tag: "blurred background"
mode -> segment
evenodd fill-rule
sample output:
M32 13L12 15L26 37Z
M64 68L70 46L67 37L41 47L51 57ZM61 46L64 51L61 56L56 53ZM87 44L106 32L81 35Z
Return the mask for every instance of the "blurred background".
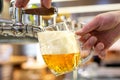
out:
M58 76L57 77L50 72L48 68L44 62L40 53L40 48L38 42L24 44L24 40L22 44L6 43L0 43L0 80L73 80L71 74L72 76L72 72L64 75ZM89 22L92 18L98 14L105 12L111 11L120 10L120 0L52 0L52 6L58 8L58 14L56 20L57 22L66 21L70 21L78 30L81 23L85 23ZM78 70L78 80L120 80L120 40L118 40L113 46L112 45L108 51L107 55L104 60L101 60L98 56L94 55L93 58L82 67L79 69ZM0 19L1 18L11 19L9 11L10 11L10 4L7 0L3 0L4 3L2 11L0 15ZM24 8L33 8L40 7L39 0L30 0L29 4ZM28 15L24 18L26 18L26 23L33 24L35 23L36 19L34 15ZM44 22L44 24L42 25L46 26L50 24L52 24L50 16L43 16Z

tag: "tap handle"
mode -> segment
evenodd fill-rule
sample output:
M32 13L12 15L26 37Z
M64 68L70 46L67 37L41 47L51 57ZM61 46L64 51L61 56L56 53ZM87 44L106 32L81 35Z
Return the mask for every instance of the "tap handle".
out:
M57 11L58 13L57 8L52 7L48 9L43 7L39 7L41 8L28 9L23 10L23 13L26 14L39 15L52 15L57 13Z

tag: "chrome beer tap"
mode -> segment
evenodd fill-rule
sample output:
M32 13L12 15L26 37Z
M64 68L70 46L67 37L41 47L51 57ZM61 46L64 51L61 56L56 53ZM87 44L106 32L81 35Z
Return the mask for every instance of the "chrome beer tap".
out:
M57 14L57 9L53 7L49 9L43 7L31 9L26 9L16 8L14 4L14 2L12 2L12 6L10 8L10 14L12 19L11 20L1 19L0 20L0 43L25 43L38 42L37 35L36 33L39 32L41 32L43 29L41 25L41 19L40 21L41 16L46 15L52 15ZM24 15L36 15L38 20L37 19L36 24L32 25L25 23L25 17L22 16L26 16Z

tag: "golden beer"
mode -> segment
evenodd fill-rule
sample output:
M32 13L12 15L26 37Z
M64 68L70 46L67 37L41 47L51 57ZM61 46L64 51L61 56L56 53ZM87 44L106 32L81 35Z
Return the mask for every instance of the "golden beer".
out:
M77 40L77 36L74 32L74 27L69 25L65 24L65 22L61 22L63 23L56 23L55 25L51 25L45 28L44 28L43 32L36 33L38 34L38 38L40 45L40 50L44 60L48 67L51 71L54 74L58 76L59 75L65 74L74 70L80 66L88 60L91 56L89 58L90 53L89 49L87 52L87 50L83 50L81 45L83 44ZM85 53L88 53L87 56L86 55ZM83 57L84 56L85 56L87 57ZM74 75L76 75L75 73ZM76 80L75 78L74 80Z
M76 67L77 69L77 67L80 62L81 57L80 54L80 48L78 46L78 42L77 44L76 38L74 33L70 31L45 31L47 32L42 32L38 33L39 38L38 36L38 38L40 43L41 52L44 60L47 65L52 72L57 75L61 75L66 73L69 72L73 71Z
M57 73L57 75L64 73L70 72L74 70L80 63L80 53L66 53L68 54L64 53L66 54L44 54L42 55L44 59L45 63L46 63L53 73Z

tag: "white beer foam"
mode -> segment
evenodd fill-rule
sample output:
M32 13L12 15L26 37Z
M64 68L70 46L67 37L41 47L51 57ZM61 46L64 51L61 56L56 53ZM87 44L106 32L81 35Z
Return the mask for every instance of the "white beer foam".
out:
M78 53L79 52L79 48L76 40L75 35L73 32L67 31L46 31L44 32L39 32L38 35L38 39L40 43L41 47L41 52L44 54L59 54L64 53L62 54L69 53Z

